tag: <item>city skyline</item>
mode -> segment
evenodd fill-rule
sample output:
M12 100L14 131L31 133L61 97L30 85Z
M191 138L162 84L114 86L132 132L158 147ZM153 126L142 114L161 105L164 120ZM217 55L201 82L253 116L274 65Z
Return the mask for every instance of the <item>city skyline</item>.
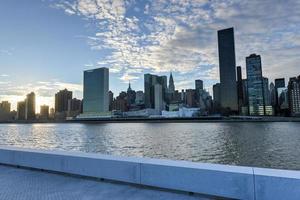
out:
M280 13L262 13L258 10L252 14L256 1L247 4L242 1L231 4L211 2L212 3L192 1L189 6L181 1L177 3L164 2L150 3L146 1L143 5L127 3L113 6L120 8L115 10L104 4L103 8L110 10L111 17L103 10L103 15L96 15L98 12L92 1L80 1L74 6L63 1L38 2L33 5L15 1L3 1L1 7L1 17L7 19L0 24L3 28L0 53L0 85L1 89L0 100L7 100L12 102L12 108L16 110L16 102L23 100L27 93L35 91L37 98L37 106L45 104L54 106L54 95L58 90L66 88L74 91L74 97L82 98L82 71L103 66L95 64L100 60L103 62L116 61L114 66L107 65L111 73L110 89L115 93L126 90L129 79L134 90L143 90L143 81L142 74L151 73L159 75L168 75L172 70L176 89L193 88L194 80L199 79L204 80L205 88L209 88L210 94L213 83L219 82L217 46L217 30L233 26L235 30L235 37L237 64L242 66L243 78L245 78L245 57L253 53L257 53L262 56L263 74L270 78L270 83L276 78L283 77L287 80L297 74L297 63L299 55L300 44L298 23L299 3L295 2L274 4L271 0L258 5L264 7L281 8ZM120 31L109 37L107 29L103 31L102 36L99 32L100 25L96 25L102 20L109 24L116 23L115 31ZM129 39L120 40L122 35L127 36L134 42L157 42L157 45L149 44L135 46L131 43L124 45ZM106 57L103 55L112 56L118 56L117 52L106 52L108 48L115 49L115 44L124 44L119 46L124 54L120 57ZM139 33L135 27L140 29L143 24L149 24L143 37L133 37L135 33ZM149 51L155 47L162 57L152 57ZM268 19L252 21L256 13L261 19L268 15ZM16 8L17 15L9 14L10 8ZM17 35L22 32L26 37L27 41L22 40ZM241 6L245 8L241 14L236 10ZM143 65L137 67L134 61L141 61ZM27 21L38 16L42 16L37 20ZM120 24L120 20L125 22L127 28ZM30 8L30 16L24 8ZM135 48L146 51L134 52ZM275 21L270 25L263 24L271 21ZM13 27L14 34L7 29ZM96 50L100 45L105 49ZM179 12L171 14L172 9ZM59 46L62 50L55 53ZM280 18L284 15L284 24ZM47 33L47 28L54 29ZM168 8L164 8L166 4L170 4ZM167 61L159 63L163 58ZM241 20L238 16L244 16ZM158 15L159 9L162 14ZM158 61L153 63L154 58ZM185 19L188 23L183 23ZM129 52L125 51L125 46Z

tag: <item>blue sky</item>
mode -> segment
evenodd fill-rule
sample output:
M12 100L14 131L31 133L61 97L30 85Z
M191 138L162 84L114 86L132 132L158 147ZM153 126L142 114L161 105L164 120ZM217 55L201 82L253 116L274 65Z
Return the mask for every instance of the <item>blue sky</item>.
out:
M53 106L54 93L65 87L73 91L75 97L82 98L82 70L105 66L110 68L110 88L115 94L126 89L130 80L134 89L139 90L143 89L143 74L149 72L167 76L171 70L174 75L176 89L193 88L195 79L203 79L207 89L211 90L211 86L218 80L217 30L234 26L235 33L237 65L241 65L245 73L245 57L252 53L256 53L262 55L263 74L271 80L278 77L288 78L300 74L299 66L300 54L300 1L290 0L253 0L249 1L235 0L91 0L30 0L26 1L14 0L1 0L0 5L0 100L8 100L12 102L15 109L16 102L23 99L28 92L35 91L38 97L38 106L45 103Z

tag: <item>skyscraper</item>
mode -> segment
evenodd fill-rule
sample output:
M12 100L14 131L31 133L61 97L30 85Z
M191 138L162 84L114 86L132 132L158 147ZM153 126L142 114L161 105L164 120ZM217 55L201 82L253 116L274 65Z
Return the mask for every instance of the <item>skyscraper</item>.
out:
M269 89L270 87L270 103L274 108L276 105L276 99L275 90L275 86L273 82L271 82L270 85Z
M196 90L194 89L187 89L185 93L186 106L187 105L189 107L195 107L196 105Z
M215 104L220 105L220 83L217 83L213 85L213 99Z
M231 28L226 29L218 31L218 45L219 59L220 81L220 92L221 108L228 108L232 111L237 111L238 109L237 95L236 76L236 68L235 51L234 34L234 30L235 29Z
M145 107L148 108L155 108L155 96L154 87L156 84L160 84L162 87L162 93L163 101L165 101L165 94L167 90L167 77L165 76L160 76L149 74L144 74L144 93Z
M2 101L0 104L0 110L5 113L9 113L11 110L11 104L7 101Z
M263 84L264 94L264 98L265 106L269 106L271 105L270 92L269 86L269 82L268 78L264 77L263 78Z
M82 110L82 101L78 99L74 98L73 99L69 99L68 102L68 107L67 116L70 117L74 117L80 114Z
M275 102L276 100L275 105L275 111L277 115L280 115L281 113L281 103L279 99L280 99L281 92L286 89L285 86L285 79L283 78L277 78L279 79L275 79Z
M36 93L32 92L28 94L27 95L25 102L25 119L28 120L34 120L36 117L35 108L36 104L35 99L35 94Z
M251 115L265 115L265 110L264 91L264 87L262 73L261 59L260 55L252 54L246 58L247 77L248 83L248 93L249 113Z
M72 99L72 91L69 91L66 89L62 90L59 91L59 92L55 94L55 111L56 113L60 113L67 112L68 110L68 101Z
M288 86L288 94L289 108L291 116L300 116L300 76L296 77L290 78Z
M0 102L0 121L5 121L15 119L16 115L15 111L11 112L11 103L7 101L4 101Z
M154 107L156 111L158 111L160 114L161 112L164 108L163 103L163 94L162 85L160 84L155 84L154 89L154 94L155 98L154 103L155 107Z
M241 113L241 109L243 105L243 88L242 73L241 66L237 66L237 91L238 103L238 107L239 113Z
M112 108L112 104L114 99L114 93L111 91L109 91L109 96L108 94L109 98L109 109L111 112Z
M220 83L217 83L213 85L213 104L214 112L219 112L220 110Z
M169 88L169 93L174 93L175 91L175 87L173 77L171 72L170 75L169 82L169 86L168 90Z
M136 100L135 101L137 102L134 102L138 105L140 105L144 104L144 92L142 91L137 91L136 94Z
M41 105L40 108L40 119L44 119L45 120L49 118L49 106L45 105Z
M129 107L130 107L135 104L136 94L137 93L133 90L132 90L131 86L130 82L127 90L127 103Z
M17 105L17 119L20 120L25 120L25 109L26 105L25 101L20 101L22 102L18 102Z
M275 79L275 89L281 88L285 88L285 79L283 78L277 78L279 79Z
M199 79L197 80L195 80L195 89L197 90L201 89L199 90L203 90L203 81Z
M249 100L248 97L248 83L247 79L243 79L242 81L243 91L243 105L244 107L248 107L249 102L247 101Z
M83 113L86 114L103 114L108 112L109 110L109 99L108 95L109 87L109 69L107 68L100 68L96 69L88 70L84 71L84 86L83 97L84 95L83 102Z

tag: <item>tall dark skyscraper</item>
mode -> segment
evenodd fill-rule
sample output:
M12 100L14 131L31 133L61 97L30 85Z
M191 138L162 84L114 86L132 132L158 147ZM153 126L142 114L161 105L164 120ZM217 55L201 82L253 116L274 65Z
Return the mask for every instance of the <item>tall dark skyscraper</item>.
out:
M243 86L242 73L241 66L237 66L237 88L238 104L239 112L241 112L241 108L243 105L243 96L244 98L243 91Z
M219 59L220 81L220 90L221 108L228 108L233 111L237 111L238 109L237 97L236 74L236 66L235 53L234 32L234 28L227 28L229 29L219 30L218 33L218 45Z
M279 79L275 79L275 89L281 88L285 88L285 79L283 78L277 78Z
M36 93L32 92L28 94L27 95L25 102L26 106L25 107L25 119L28 120L34 120L36 117L35 108L36 104L35 99L35 94Z
M264 98L265 106L270 106L271 104L270 91L269 86L269 82L268 78L264 77L263 78L263 84L264 94Z
M260 55L252 54L250 56L246 57L247 79L248 83L248 93L249 113L251 115L265 115L266 111L265 113L264 86L262 72L261 58Z
M109 91L109 96L108 94L109 98L109 111L113 110L112 109L112 105L114 98L114 93L111 91Z
M280 106L280 102L279 100L282 90L285 89L285 79L283 78L277 78L279 79L275 79L275 110L276 114L280 114L280 110L281 110Z
M214 108L218 110L220 106L220 83L215 83L217 84L213 85L213 98Z
M155 85L160 84L162 87L162 93L163 101L165 101L165 94L167 90L167 77L165 76L160 76L149 74L144 74L144 95L145 107L148 108L155 108Z
M203 81L199 79L197 80L195 80L195 89L198 90L200 89L203 90Z
M68 110L68 101L72 99L72 91L69 91L66 89L62 90L59 91L59 92L55 94L55 112L58 113L67 112Z
M248 96L248 83L247 79L243 79L242 81L243 93L243 106L247 106L248 108L248 99L249 101Z
M275 86L273 82L271 82L269 87L270 89L270 103L274 108L276 105L276 99L275 90Z
M25 120L25 109L26 105L25 101L20 101L22 102L18 102L17 105L17 119L20 120Z

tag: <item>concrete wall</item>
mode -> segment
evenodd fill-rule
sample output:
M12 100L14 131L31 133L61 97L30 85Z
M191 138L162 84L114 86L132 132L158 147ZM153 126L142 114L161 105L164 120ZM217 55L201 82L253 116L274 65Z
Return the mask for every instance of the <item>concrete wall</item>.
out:
M267 169L222 165L197 163L182 161L175 161L140 158L130 158L88 153L76 152L47 151L17 148L13 147L0 147L0 164L6 164L54 171L66 173L107 179L144 185L190 192L237 199L248 199L255 200L266 199L299 199L300 195L300 171L294 171Z

